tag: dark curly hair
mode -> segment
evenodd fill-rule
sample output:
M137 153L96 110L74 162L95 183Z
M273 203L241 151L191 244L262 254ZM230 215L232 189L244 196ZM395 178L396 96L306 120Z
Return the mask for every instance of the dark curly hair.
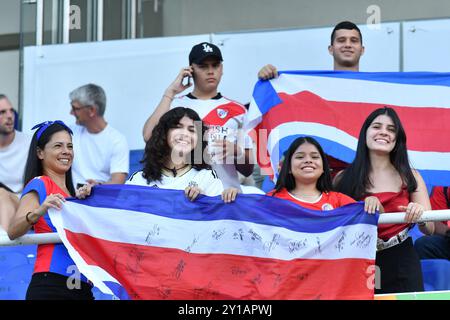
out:
M177 107L169 111L162 116L152 132L151 138L147 141L143 158L140 163L144 164L143 172L143 176L148 182L153 181L160 181L162 176L162 170L167 159L171 154L171 149L168 144L167 135L170 129L176 128L182 118L185 116L194 121L198 138L197 146L192 150L188 159L189 163L197 170L206 169L210 169L210 165L207 164L203 156L207 143L207 139L202 139L205 135L207 128L203 123L198 114L192 109L181 107Z

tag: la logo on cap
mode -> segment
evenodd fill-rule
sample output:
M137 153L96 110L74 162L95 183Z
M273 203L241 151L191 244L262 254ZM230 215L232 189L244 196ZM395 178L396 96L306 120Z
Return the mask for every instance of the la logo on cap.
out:
M204 43L203 46L203 51L206 52L213 52L212 46L211 48L208 44Z

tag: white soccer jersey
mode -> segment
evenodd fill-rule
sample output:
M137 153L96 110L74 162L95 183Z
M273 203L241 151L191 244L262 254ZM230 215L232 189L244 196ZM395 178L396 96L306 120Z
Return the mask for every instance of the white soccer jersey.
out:
M239 135L243 133L242 128L245 115L247 111L243 105L224 97L219 93L216 97L206 100L197 99L191 94L186 95L175 98L172 103L171 108L180 107L189 108L197 112L202 120L209 128L208 134L210 143L218 139L222 139L226 138L233 142L239 139ZM245 135L241 144L247 149L252 149L253 145L249 136Z
M213 170L206 169L198 170L192 167L189 171L180 176L175 177L162 174L161 181L152 181L148 182L143 176L143 171L139 171L133 174L125 184L155 187L166 189L184 190L187 186L197 186L202 192L202 194L209 196L216 196L221 194L223 190L222 183Z

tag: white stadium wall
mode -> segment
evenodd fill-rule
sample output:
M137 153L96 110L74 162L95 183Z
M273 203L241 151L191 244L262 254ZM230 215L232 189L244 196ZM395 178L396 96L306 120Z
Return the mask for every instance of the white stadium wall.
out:
M25 47L24 53L23 96L23 130L27 131L36 123L47 120L58 119L71 123L75 120L71 115L68 95L71 90L86 83L96 83L105 89L107 96L106 118L109 123L126 135L130 149L143 149L142 128L145 121L155 108L167 86L174 80L180 69L188 64L188 54L193 45L202 41L211 41L220 46L224 57L224 75L219 89L225 96L243 103L249 102L259 69L267 63L275 65L281 70L332 70L332 59L327 51L332 27L276 31L218 34L125 40L35 47ZM365 25L361 27L366 51L361 61L361 71L411 71L423 66L432 71L448 71L450 63L450 47L444 40L450 37L450 20L438 20L438 27L428 28L426 32L408 32L410 23L391 23L381 24L379 29L370 29ZM415 24L421 26L432 21L422 21ZM425 56L428 64L423 63ZM435 46L441 49L435 51Z

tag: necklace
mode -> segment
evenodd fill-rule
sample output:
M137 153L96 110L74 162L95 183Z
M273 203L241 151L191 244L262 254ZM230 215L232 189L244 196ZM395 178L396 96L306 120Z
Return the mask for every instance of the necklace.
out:
M190 170L190 164L187 164L179 168L168 168L165 166L163 166L163 170L164 170L173 174L173 177L176 177L178 173L179 173L184 169L188 167L189 167Z

